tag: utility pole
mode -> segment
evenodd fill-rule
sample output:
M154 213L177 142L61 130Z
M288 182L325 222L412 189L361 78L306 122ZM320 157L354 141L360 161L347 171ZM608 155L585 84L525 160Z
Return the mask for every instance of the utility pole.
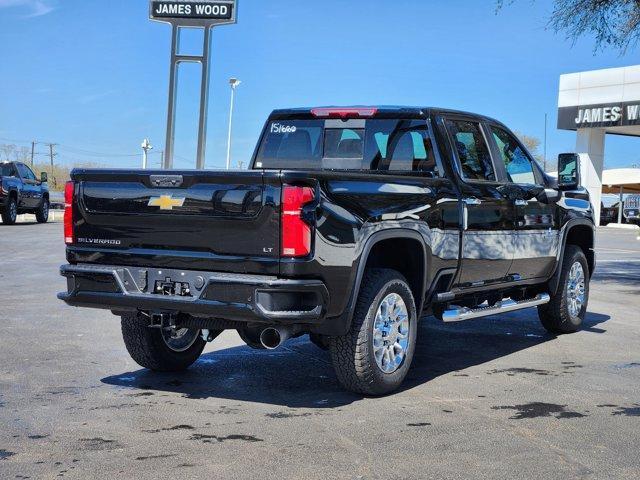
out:
M32 140L31 145L31 166L32 170L34 166L34 162L35 148L36 142Z
M53 180L54 187L57 187L57 184L56 179L54 173L54 158L57 154L53 151L55 146L58 144L49 143L51 144L47 144L49 148L50 163L51 171L51 176Z

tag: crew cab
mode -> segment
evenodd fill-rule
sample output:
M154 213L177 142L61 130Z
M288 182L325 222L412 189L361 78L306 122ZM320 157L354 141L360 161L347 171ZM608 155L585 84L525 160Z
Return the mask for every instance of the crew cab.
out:
M306 334L320 347L329 350L338 379L345 388L362 394L381 395L400 387L414 356L419 319L430 313L448 323L536 306L543 326L555 334L577 332L586 316L590 278L595 268L593 209L586 190L580 186L578 155L560 155L558 179L547 176L516 136L503 124L486 116L435 108L379 107L326 108L275 110L267 120L248 171L74 170L66 187L65 230L67 264L60 268L69 288L58 296L71 306L107 309L120 317L124 341L133 359L144 367L159 371L183 371L196 361L208 341L213 341L223 330L234 329L251 348L275 349L289 338Z
M47 172L42 172L39 181L28 166L21 162L0 162L0 214L4 225L14 225L20 213L28 213L35 214L38 223L46 223L49 215L49 192L47 182Z

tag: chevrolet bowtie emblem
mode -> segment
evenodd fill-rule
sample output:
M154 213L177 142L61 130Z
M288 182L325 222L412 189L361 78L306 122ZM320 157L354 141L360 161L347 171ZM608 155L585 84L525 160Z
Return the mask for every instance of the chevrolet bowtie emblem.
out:
M151 197L148 203L148 206L158 207L162 210L171 210L175 207L183 207L185 200L185 198L173 198L172 195L162 195L158 197Z

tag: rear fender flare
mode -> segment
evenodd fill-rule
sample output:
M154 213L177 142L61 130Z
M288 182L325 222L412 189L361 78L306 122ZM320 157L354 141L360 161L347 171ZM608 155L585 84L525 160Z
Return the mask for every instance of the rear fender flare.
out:
M346 332L350 328L355 309L357 299L370 253L374 246L379 242L390 239L407 239L416 240L421 245L423 256L423 276L420 297L416 299L416 311L421 314L424 304L424 299L427 291L428 259L428 253L426 244L422 235L417 231L409 229L397 228L384 230L373 233L366 241L357 267L357 271L351 295L346 310L344 318Z

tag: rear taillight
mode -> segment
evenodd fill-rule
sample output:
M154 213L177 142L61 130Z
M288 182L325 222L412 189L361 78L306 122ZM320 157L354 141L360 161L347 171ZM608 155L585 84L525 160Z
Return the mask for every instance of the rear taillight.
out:
M73 244L75 240L73 224L73 205L75 194L75 186L74 182L70 181L65 184L64 198L65 202L64 217L64 236L66 245Z
M282 232L282 249L281 253L283 257L305 257L311 253L311 248L312 228L303 218L303 206L314 200L314 189L310 187L306 187L285 185L282 191L282 216L281 220Z

